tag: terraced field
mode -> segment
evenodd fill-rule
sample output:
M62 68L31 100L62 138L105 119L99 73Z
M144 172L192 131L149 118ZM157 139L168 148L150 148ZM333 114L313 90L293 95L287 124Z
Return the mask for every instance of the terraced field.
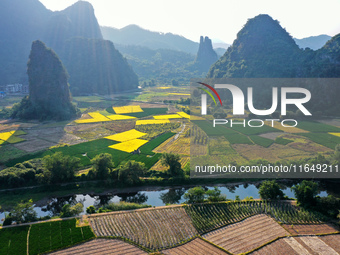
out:
M340 251L340 236L334 226L323 223L318 216L287 203L254 201L234 202L210 203L189 205L179 205L87 215L80 222L89 222L90 226L77 227L77 220L49 221L28 226L0 229L0 254L30 255L41 254L54 251L55 254L146 254L145 251L160 254L203 254L238 254L242 253L267 254L336 254ZM331 234L328 236L318 236L314 234ZM277 222L285 222L281 225ZM96 237L96 240L88 241Z
M300 255L320 254L329 255L338 255L340 251L340 235L329 235L325 236L309 236L293 237L289 237L283 238L267 245L254 252L249 254L260 255L266 254L271 255L281 255L279 254Z
M321 222L319 218L314 214L291 205L287 203L268 203L260 201L251 201L247 202L215 203L191 205L185 206L186 211L191 218L194 225L200 234L204 234L221 227L241 221L251 216L259 214L265 214L269 215L280 222L291 224L313 224Z
M70 248L69 248L54 252L49 254L54 255L80 255L78 254L87 255L94 255L92 254L101 255L122 255L120 254L129 255L142 255L148 253L132 245L127 243L120 240L110 239L96 239Z
M319 235L319 239L323 241L325 243L331 247L337 252L340 254L340 235L338 234L336 235L320 236Z
M259 214L260 215L253 216L242 221L216 230L203 235L203 239L204 238L217 245L235 254L247 252L264 244L279 237L286 236L290 234L276 222L271 218L267 215Z
M227 253L218 248L199 238L197 238L185 244L171 249L165 250L162 251L163 254L170 255L174 254L175 255L205 255L209 254L214 255L223 255L227 254Z
M93 215L89 216L90 223L96 235L103 237L110 237L108 236L127 238L132 241L152 250L162 249L174 246L193 237L198 234L185 210L181 207L169 207L171 208L153 209L145 209L128 212L111 213L103 215Z
M300 225L296 225L292 224L292 225L283 224L283 227L293 235L308 235L325 234L334 233L338 231L338 229L333 226L334 225L328 224L318 224Z

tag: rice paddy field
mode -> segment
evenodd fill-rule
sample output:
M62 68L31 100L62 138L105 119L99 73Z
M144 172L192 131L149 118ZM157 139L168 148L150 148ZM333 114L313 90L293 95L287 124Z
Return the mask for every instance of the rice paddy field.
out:
M115 166L126 160L135 160L144 164L149 169L157 163L161 155L159 151L154 151L158 146L181 130L181 126L190 116L183 112L167 114L169 109L164 105L143 104L139 105L134 104L123 106L113 106L102 109L94 107L85 108L81 118L71 122L58 122L43 124L38 122L26 123L17 123L0 125L0 151L2 156L0 163L10 166L35 158L40 158L58 152L79 158L82 165L85 168L91 165L91 159L101 153L108 153L112 155ZM104 102L98 97L78 97L77 100L85 105L88 103L95 104ZM172 120L173 115L182 120ZM160 119L156 118L161 115ZM184 156L188 156L187 152Z
M148 166L155 168L163 169L157 159L161 153L168 152L179 154L183 159L182 165L192 155L202 156L202 163L208 157L215 159L222 157L229 162L239 164L245 164L254 160L263 159L272 162L312 158L320 154L327 157L333 154L336 145L340 143L340 121L336 119L313 121L299 121L297 126L292 128L283 126L277 121L265 121L265 125L258 128L244 127L237 125L230 127L226 125L218 125L213 129L211 121L198 118L190 119L190 115L171 106L146 100L145 102L135 102L131 101L125 104L118 100L96 96L76 97L73 99L81 109L82 115L79 119L69 122L44 123L34 122L17 122L0 124L0 152L2 156L0 163L7 166L12 166L25 160L51 154L57 151L79 158L85 167L91 164L90 160L96 155L104 152L112 155L116 165L129 158L136 158L140 160L146 160ZM153 95L157 98L175 98L188 96L188 90L183 88L175 88L171 86L164 86L151 89L140 96ZM185 125L187 134L181 133L181 128ZM140 157L132 154L137 151L141 151Z
M253 254L288 254L313 254L338 254L340 237L338 229L335 225L323 222L319 216L286 202L244 201L240 202L227 202L186 205L176 205L85 215L80 219L51 220L24 226L0 228L0 254L14 254L18 255L37 254L133 254Z
M327 157L333 154L336 145L340 143L340 121L336 120L308 121L299 121L298 125L292 128L284 127L278 122L266 122L262 127L256 128L244 127L237 125L231 128L226 125L217 125L214 129L211 122L204 120L190 119L189 114L161 104L143 103L139 104L135 102L125 105L119 105L119 101L111 101L98 97L76 97L75 99L82 107L82 117L72 122L62 122L42 124L38 123L22 123L0 124L0 152L3 156L0 160L1 165L11 166L26 160L51 154L57 151L79 158L84 167L90 166L92 158L101 153L110 153L117 167L124 160L134 158L145 163L152 169L164 169L157 160L161 153L168 152L179 154L183 158L182 165L186 163L191 155L201 156L204 163L207 157L217 160L221 157L231 163L244 164L254 160L263 159L273 163L279 161L296 160L315 157L320 153ZM178 93L172 91L171 87L157 88L158 93ZM132 154L139 151L142 155L136 156ZM181 132L182 127L186 125L185 131Z
M283 162L287 160L299 160L299 159L316 157L320 154L327 156L333 154L337 144L340 144L340 128L336 126L339 122L335 120L331 121L299 121L296 127L283 127L280 122L266 122L262 127L254 128L248 126L244 127L241 125L235 125L231 127L227 125L217 125L214 129L212 121L206 120L192 120L193 124L202 131L191 135L191 138L200 141L204 135L208 136L209 140L207 153L211 156L215 156L219 155L225 158L228 153L230 162L242 163L260 159L264 159L270 162ZM194 142L199 146L201 142ZM191 147L192 153L196 152ZM213 141L218 139L218 143Z

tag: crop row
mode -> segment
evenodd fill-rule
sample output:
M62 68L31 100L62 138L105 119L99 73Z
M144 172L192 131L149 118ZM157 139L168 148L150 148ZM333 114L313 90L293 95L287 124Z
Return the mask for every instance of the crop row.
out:
M217 203L190 205L185 206L185 210L191 218L194 225L199 233L205 233L220 227L237 222L253 215L263 213L271 216L278 221L288 224L296 224L317 223L321 222L318 216L312 213L286 203L279 203L260 201L249 201L247 202L239 202Z
M17 227L0 229L0 254L26 255L28 254L32 255L39 254L62 248L88 240L95 237L90 227L89 226L81 227L76 227L76 219L71 219L73 220L53 221L44 223L34 224L30 226L21 226ZM27 247L30 250L27 252Z
M89 219L92 226L97 236L110 236L114 237L127 238L132 241L149 249L156 250L171 247L191 238L197 234L196 230L192 224L190 219L183 208L180 207L176 208L171 208L151 210L136 211L128 213L118 213L101 216L91 216Z
M88 240L94 237L94 235L90 227L76 227L76 218L71 220L50 222L32 225L29 236L29 254L39 254L58 249L72 245L76 244L83 241Z
M10 228L0 229L0 254L13 254L18 255L23 254L27 254L27 235L29 227L30 226L24 226L20 227L16 227Z

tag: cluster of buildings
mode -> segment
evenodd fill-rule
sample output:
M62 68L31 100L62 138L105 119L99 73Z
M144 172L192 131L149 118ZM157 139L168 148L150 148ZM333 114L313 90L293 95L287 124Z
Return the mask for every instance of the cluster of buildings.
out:
M29 92L29 88L28 84L22 84L17 83L13 84L9 84L1 86L0 87L0 98L3 98L10 94L28 94Z

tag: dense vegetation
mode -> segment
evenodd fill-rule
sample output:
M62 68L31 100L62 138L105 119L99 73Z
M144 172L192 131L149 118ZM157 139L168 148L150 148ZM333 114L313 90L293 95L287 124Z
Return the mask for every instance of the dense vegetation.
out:
M153 50L146 47L131 45L116 45L117 49L126 57L129 63L140 78L140 83L142 87L152 86L158 84L172 84L177 86L179 85L188 84L192 77L202 77L202 71L199 71L194 65L195 56L184 52L168 49L161 49ZM204 71L207 72L208 68Z
M172 133L165 133L140 148L141 154L131 154L111 149L113 152L109 153L103 152L94 154L92 160L88 160L92 167L86 174L77 175L77 172L81 166L81 160L72 153L64 154L60 151L56 151L52 154L20 163L0 171L0 185L3 187L18 187L36 185L41 185L72 182L78 180L111 180L122 185L133 185L141 182L140 177L147 176L153 176L156 174L152 171L148 171L162 156L164 163L168 168L168 172L157 171L157 176L170 177L174 176L179 178L184 177L184 173L179 162L180 156L169 153L162 154L158 153L154 154L152 150L164 141L175 134ZM120 156L116 156L115 152L120 152ZM64 149L63 153L68 153Z
M254 18L248 20L244 27L240 30L232 46L228 48L227 52L212 66L207 77L216 78L286 78L293 77L297 78L304 77L339 77L339 71L338 67L339 59L339 35L335 36L323 47L316 51L307 48L303 50L299 48L293 39L280 25L278 21L274 20L269 15L259 15Z

